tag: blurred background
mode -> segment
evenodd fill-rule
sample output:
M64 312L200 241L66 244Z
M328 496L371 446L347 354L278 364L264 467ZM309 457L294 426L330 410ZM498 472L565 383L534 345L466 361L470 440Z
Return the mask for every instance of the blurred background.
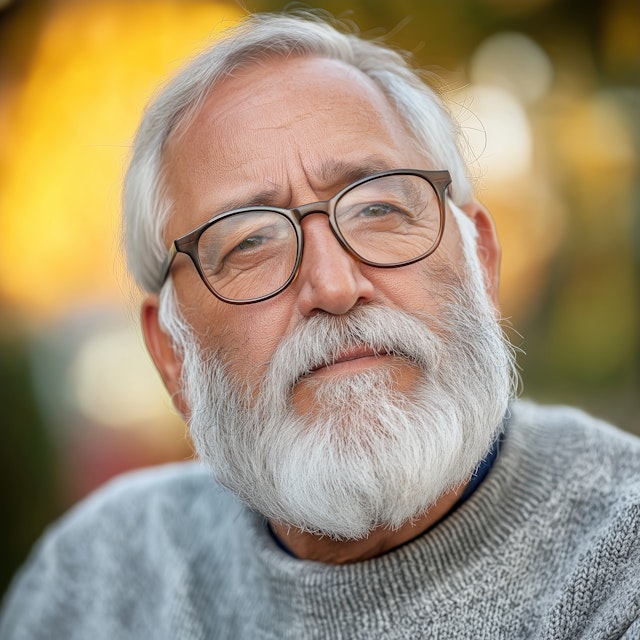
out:
M248 0L243 4L215 1L0 0L0 419L2 427L0 454L0 595L35 540L51 520L113 475L136 467L189 458L192 454L184 425L175 414L145 351L137 326L138 294L126 275L118 239L120 185L135 128L145 104L163 80L223 29L250 11L283 9L284 1ZM502 302L512 341L520 348L525 397L575 404L640 434L640 178L640 12L636 0L388 0L327 0L306 3L358 25L362 32L411 52L418 66L438 73L451 107L464 129L478 196L493 212L504 247Z

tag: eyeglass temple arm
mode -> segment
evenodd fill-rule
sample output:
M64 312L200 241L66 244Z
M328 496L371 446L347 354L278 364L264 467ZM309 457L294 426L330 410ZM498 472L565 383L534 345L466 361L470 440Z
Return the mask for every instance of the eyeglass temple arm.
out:
M173 261L175 257L178 252L175 241L171 246L169 251L161 266L161 274L159 282L160 289L164 285L169 275L171 266Z

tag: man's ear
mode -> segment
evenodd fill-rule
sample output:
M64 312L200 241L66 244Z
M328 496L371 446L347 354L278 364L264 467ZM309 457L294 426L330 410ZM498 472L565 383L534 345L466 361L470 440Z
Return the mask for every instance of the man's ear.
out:
M482 204L474 200L460 207L473 222L477 232L477 250L480 262L484 271L485 286L495 308L499 309L499 288L501 249L494 221L489 212Z
M151 356L177 411L187 420L189 413L189 409L182 392L181 378L182 366L182 359L176 351L172 340L163 330L159 321L159 296L150 293L143 301L141 311L141 322L143 334L147 348Z

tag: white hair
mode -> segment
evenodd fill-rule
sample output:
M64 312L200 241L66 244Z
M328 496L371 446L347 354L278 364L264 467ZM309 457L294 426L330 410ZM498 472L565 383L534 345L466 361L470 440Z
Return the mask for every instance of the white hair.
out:
M298 55L323 57L344 62L362 71L381 89L413 134L417 146L435 168L449 170L452 176L451 198L460 205L469 201L472 194L471 184L458 145L458 127L436 91L426 84L419 73L411 68L404 56L378 41L368 41L345 31L344 25L333 26L313 13L306 12L297 14L258 14L251 16L196 58L173 79L147 109L135 139L123 195L123 219L124 241L129 267L139 286L150 292L159 292L161 266L166 250L162 235L171 211L171 204L164 190L162 171L163 150L170 136L178 128L188 125L197 110L216 85L236 69L271 58Z

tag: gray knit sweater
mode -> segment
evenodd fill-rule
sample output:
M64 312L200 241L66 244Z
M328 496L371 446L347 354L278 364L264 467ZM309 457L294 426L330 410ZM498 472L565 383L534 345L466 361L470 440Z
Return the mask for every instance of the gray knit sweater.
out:
M502 450L492 470L471 498L425 535L376 559L341 567L297 560L277 548L263 521L214 484L205 470L196 464L175 465L122 477L77 507L47 533L16 580L4 604L0 633L2 640L47 638L92 640L253 638L455 638L519 639L640 638L640 441L574 410L543 408L520 402L515 405Z

